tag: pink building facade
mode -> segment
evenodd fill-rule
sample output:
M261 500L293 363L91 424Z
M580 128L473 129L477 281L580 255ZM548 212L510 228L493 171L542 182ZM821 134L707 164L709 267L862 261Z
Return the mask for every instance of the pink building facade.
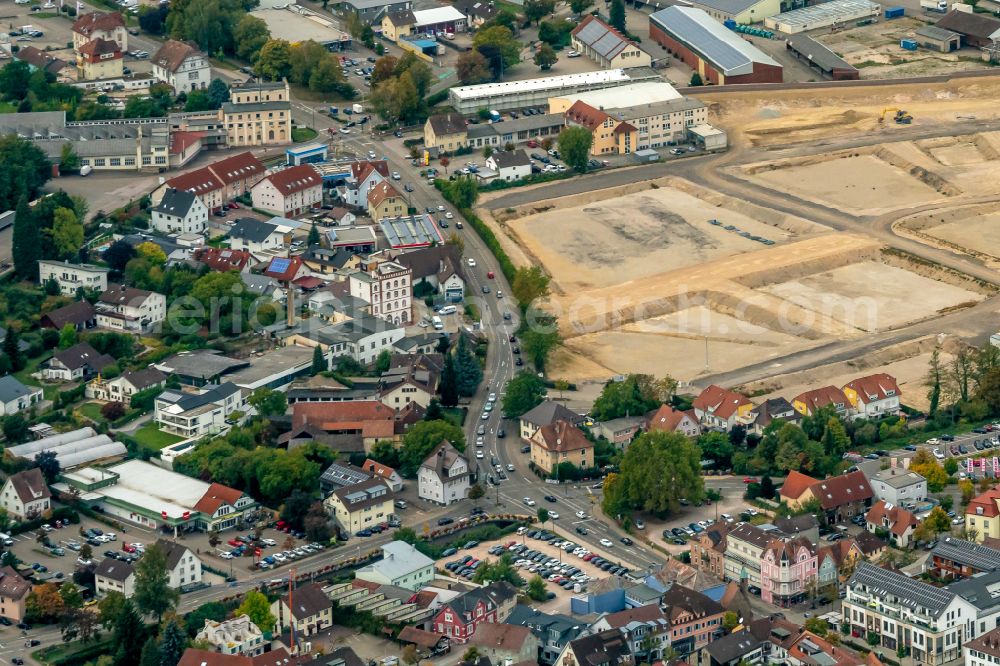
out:
M806 598L817 576L817 557L814 544L804 538L797 538L785 542L778 540L771 542L764 551L761 562L761 600L782 607L787 607Z

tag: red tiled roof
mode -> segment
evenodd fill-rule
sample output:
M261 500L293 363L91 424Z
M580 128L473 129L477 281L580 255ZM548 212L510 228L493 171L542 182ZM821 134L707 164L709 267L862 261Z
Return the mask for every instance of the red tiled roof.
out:
M80 46L78 50L80 54L91 56L98 56L106 54L120 53L120 48L117 42L112 40L108 40L98 37Z
M583 126L592 131L611 118L608 114L587 104L579 99L565 113L565 117L569 120L575 123Z
M624 626L634 621L639 622L651 622L660 619L664 619L664 615L658 604L651 604L612 613L603 618L608 622L610 628L616 629Z
M264 179L271 183L279 193L284 196L322 185L322 178L314 167L308 165L300 165L287 168L269 175Z
M374 475L383 479L389 479L396 473L394 469L388 466L371 459L366 459L362 466L362 469Z
M368 201L370 205L376 206L380 204L384 201L392 197L401 197L402 195L387 181L383 181L376 185L368 194Z
M966 515L980 516L985 517L995 517L1000 515L1000 509L998 509L998 502L1000 502L1000 487L996 487L981 494L972 499L967 506L966 511Z
M72 30L82 35L89 36L93 33L99 31L110 32L120 27L124 29L125 23L121 14L116 12L107 13L101 12L94 12L80 16L73 24Z
M385 178L389 178L389 170L386 160L381 160L369 161L361 160L351 163L352 176L355 182L359 183L364 181L372 171L376 171Z
M252 152L247 151L225 158L207 166L221 182L228 184L255 176L264 174L266 170L262 162L254 156Z
M153 57L152 61L154 64L164 68L171 72L176 72L189 56L198 54L197 49L190 44L181 41L170 39L163 44Z
M834 386L826 386L805 392L793 398L792 403L801 402L805 405L810 413L822 407L833 404L844 406L848 404L847 398L842 390Z
M885 528L887 521L889 531L899 537L903 536L910 527L916 528L919 522L914 514L898 506L887 504L884 500L880 500L872 506L866 516L866 520L870 523Z
M166 183L169 187L183 191L189 191L197 195L202 195L209 192L222 189L223 185L222 181L215 176L208 167L202 167L167 180Z
M274 279L285 282L292 280L302 267L302 259L297 256L290 259L279 257L272 258L263 274ZM279 272L272 270L272 266L279 261L285 266L284 270Z
M807 630L803 630L796 638L794 644L787 648L789 657L793 657L796 662L807 664L817 664L822 663L828 666L861 666L865 663L857 653L841 645L835 646L824 639ZM812 646L819 648L826 658L820 662ZM805 648L803 646L803 641L808 641L811 645Z
M675 431L686 415L693 421L692 422L697 423L697 418L691 413L674 409L669 405L664 404L649 416L647 423L647 430L651 432L666 431Z
M243 492L218 483L212 483L205 494L193 508L198 511L209 515L214 514L217 509L224 504L235 506L236 502L243 496Z
M308 424L319 427L325 431L339 431L352 429L361 430L364 437L393 437L395 414L393 409L377 401L348 401L331 403L307 403L297 402L292 407L292 429Z
M897 397L902 394L894 377L884 373L879 373L856 379L848 383L844 388L850 388L856 391L861 401L867 403L888 398L887 391L893 392L893 397Z
M293 280L293 284L304 289L317 289L325 284L323 280L314 276L303 276Z
M859 501L864 501L873 497L873 493L869 484L863 473L859 470L817 482L811 487L812 495L817 498L824 509L829 509Z
M817 480L800 472L794 470L790 471L780 491L781 496L791 499L798 499L809 488L818 481Z
M716 385L711 385L702 391L693 402L693 407L702 411L710 413L721 419L727 419L735 413L741 405L750 405L750 400L741 394L723 388Z
M249 252L224 248L207 247L196 250L193 258L207 265L214 271L242 270L256 260Z
M593 443L589 441L580 429L564 420L558 420L539 429L537 435L539 445L546 450L552 452L563 452L574 451L593 447Z
M195 144L205 136L205 132L183 131L177 131L170 134L170 145L169 152L174 155L181 154L186 151L188 147Z

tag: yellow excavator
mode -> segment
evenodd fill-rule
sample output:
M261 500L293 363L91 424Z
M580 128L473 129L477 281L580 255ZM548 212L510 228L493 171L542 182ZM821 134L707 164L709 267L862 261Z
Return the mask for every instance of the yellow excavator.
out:
M878 121L881 125L884 121L885 117L888 113L894 113L893 119L896 124L910 124L914 118L907 111L896 108L884 108L879 115Z

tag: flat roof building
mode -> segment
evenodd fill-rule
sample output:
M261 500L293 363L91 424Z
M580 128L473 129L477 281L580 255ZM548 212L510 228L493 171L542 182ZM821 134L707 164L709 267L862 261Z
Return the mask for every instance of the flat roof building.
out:
M630 104L649 104L683 98L670 83L663 81L643 81L605 89L570 93L553 97L548 100L550 114L560 114L565 112L577 101L581 101L595 108L609 108L621 106L626 99ZM533 119L538 116L528 116Z
M250 13L265 22L273 39L282 39L294 43L309 40L315 41L331 51L341 51L351 47L352 39L350 35L338 29L333 22L310 10L293 3L284 8L258 9Z
M865 18L878 18L881 14L881 6L868 0L833 0L825 3L797 9L765 18L765 25L768 29L777 30L787 34L794 34L810 30L814 30L854 21Z
M767 17L780 13L782 4L781 0L687 0L687 4L695 8L701 9L714 19L721 23L731 20L738 24L748 25L761 22Z
M775 60L711 17L703 10L689 7L671 6L653 13L648 21L650 38L662 46L699 74L704 82L718 85L750 83L781 83L783 68Z
M381 219L378 223L387 240L389 247L393 249L416 248L429 246L435 243L444 244L444 239L437 227L434 219L428 214L418 214L416 215Z
M509 81L449 88L449 99L452 107L461 114L470 115L484 109L501 111L531 106L544 106L550 97L578 92L608 88L644 80L660 80L660 76L647 66L627 69L616 69L531 79L519 81Z

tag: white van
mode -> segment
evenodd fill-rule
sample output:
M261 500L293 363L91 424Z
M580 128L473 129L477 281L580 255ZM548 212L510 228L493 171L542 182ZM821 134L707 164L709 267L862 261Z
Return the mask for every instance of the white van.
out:
M10 535L5 533L0 533L0 542L5 546L10 547L14 545L14 541Z
M448 305L441 308L438 312L439 315L449 315L453 314L457 312L456 306L452 305Z
M441 318L436 315L432 317L432 323L435 330L443 330L443 324Z

